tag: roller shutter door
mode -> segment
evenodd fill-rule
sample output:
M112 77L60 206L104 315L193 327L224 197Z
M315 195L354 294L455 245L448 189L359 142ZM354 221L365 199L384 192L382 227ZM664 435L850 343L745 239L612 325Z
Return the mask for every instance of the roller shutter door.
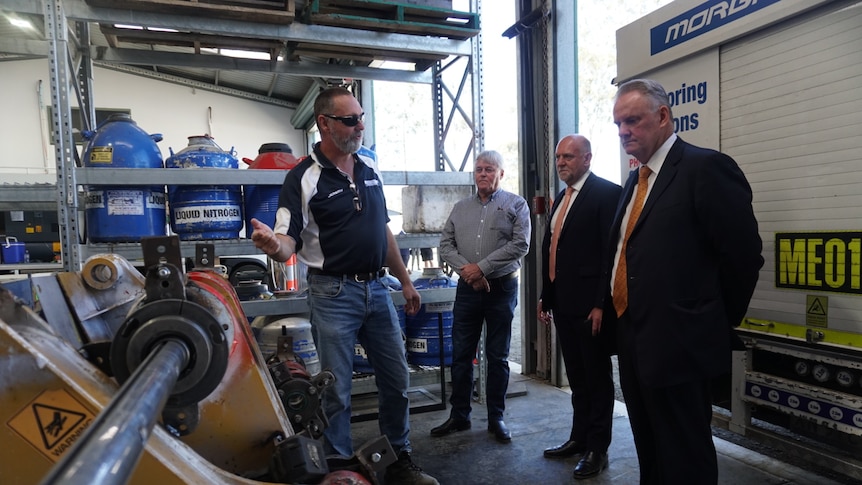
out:
M764 245L765 264L751 306L750 317L804 324L806 311L805 291L777 289L775 285L775 232L862 231L862 1L835 2L722 46L720 53L721 103L721 149L735 158L745 172L754 192L754 204ZM862 297L828 293L830 306L829 328L859 332L862 320Z

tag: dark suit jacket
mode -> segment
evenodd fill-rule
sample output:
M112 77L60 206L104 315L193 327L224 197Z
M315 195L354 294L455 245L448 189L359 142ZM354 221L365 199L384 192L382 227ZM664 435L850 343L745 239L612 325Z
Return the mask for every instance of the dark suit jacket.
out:
M733 159L717 151L699 148L678 139L671 148L648 197L627 245L628 313L636 336L632 359L642 382L651 387L663 387L701 379L709 379L730 371L731 344L737 338L732 329L740 324L747 310L763 261L761 254L762 244L752 206L752 191L743 173ZM620 224L638 178L636 170L631 172L616 211L610 243L615 247L620 235Z
M590 172L580 192L574 200L560 233L557 249L555 282L551 282L549 275L549 255L551 240L551 226L549 222L542 246L543 282L541 297L544 309L585 318L594 307L603 308L607 284L607 273L606 262L610 260L609 234L615 208L620 197L621 187ZM553 217L564 197L564 190L557 197L551 212Z

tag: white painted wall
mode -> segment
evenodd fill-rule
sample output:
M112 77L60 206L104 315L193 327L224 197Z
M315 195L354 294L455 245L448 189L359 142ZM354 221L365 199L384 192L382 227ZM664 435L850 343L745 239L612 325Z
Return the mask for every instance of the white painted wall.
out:
M187 146L188 136L210 134L225 151L234 148L243 168L242 158L255 159L261 144L278 142L289 144L297 157L307 154L304 132L293 128L289 122L293 110L258 102L118 72L97 67L94 72L93 103L96 108L115 109L130 109L132 118L147 133L161 133L165 139L158 144L164 159L170 156L169 148L176 152ZM52 102L47 58L37 60L0 62L0 154L0 183L54 183L56 162L54 146L49 144L51 120L47 108ZM74 93L70 93L72 106L78 106Z

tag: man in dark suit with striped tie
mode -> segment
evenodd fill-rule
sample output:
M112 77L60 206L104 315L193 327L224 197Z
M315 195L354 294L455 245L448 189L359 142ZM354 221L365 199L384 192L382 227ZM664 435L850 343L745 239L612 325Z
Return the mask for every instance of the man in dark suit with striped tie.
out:
M575 478L588 478L601 472L607 465L607 450L610 444L614 391L612 371L607 339L612 336L607 330L603 314L607 283L606 277L610 246L608 236L614 212L621 191L621 187L590 172L592 154L589 139L576 134L563 137L558 143L555 152L555 163L559 177L567 186L556 198L543 245L543 285L537 311L541 321L547 324L553 320L572 394L573 422L569 439L564 443L544 450L544 457L555 458L581 455L573 473Z
M617 325L620 378L640 464L641 485L717 484L717 461L711 433L711 382L730 372L732 347L740 343L733 329L745 315L763 260L761 254L762 244L752 206L752 191L742 171L732 158L718 151L696 147L677 137L668 96L659 82L639 78L622 84L616 95L613 114L623 149L643 165L629 175L612 227L611 242L616 248L610 285L614 306L619 318Z

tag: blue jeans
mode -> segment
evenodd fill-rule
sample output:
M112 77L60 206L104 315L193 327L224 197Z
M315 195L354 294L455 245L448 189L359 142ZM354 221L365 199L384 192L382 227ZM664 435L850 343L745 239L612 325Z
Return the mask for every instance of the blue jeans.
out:
M351 397L354 348L357 337L366 350L369 362L374 369L378 394L379 427L381 434L387 437L395 451L410 450L409 435L409 401L407 395L409 372L405 355L405 346L395 309L387 287L378 279L360 283L350 278L321 275L310 275L308 301L311 314L312 332L322 368L330 370L335 376L335 383L325 390L323 398L324 411L330 423L324 432L327 452L349 457L353 454L350 425L351 417Z
M493 281L490 292L475 291L463 281L459 281L453 311L453 360L451 370L452 380L451 417L457 420L470 420L473 383L473 361L475 357L484 321L486 325L485 345L487 368L487 407L489 420L502 418L505 407L505 396L507 391L509 376L508 356L511 337L511 326L518 295L518 278Z

